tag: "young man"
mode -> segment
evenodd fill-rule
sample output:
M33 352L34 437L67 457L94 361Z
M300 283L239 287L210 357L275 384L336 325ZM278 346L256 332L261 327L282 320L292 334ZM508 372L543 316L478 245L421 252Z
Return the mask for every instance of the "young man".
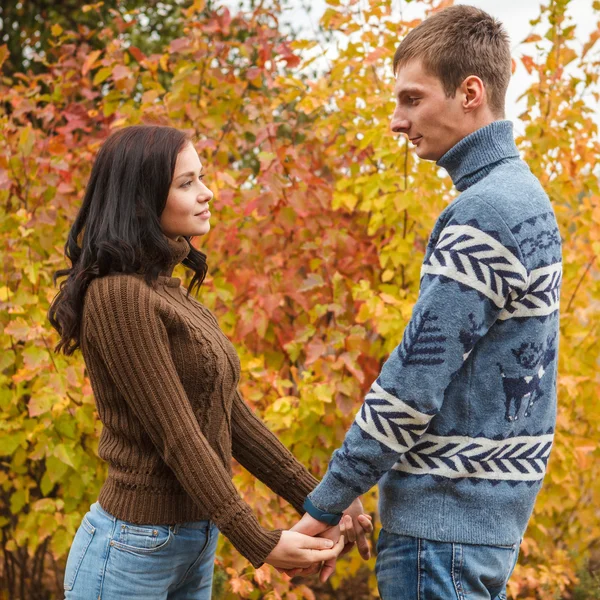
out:
M501 24L481 10L459 4L432 15L405 37L394 55L397 105L390 124L393 131L407 135L420 158L434 161L448 172L461 195L442 212L433 230L423 262L419 297L401 342L383 366L340 449L335 452L322 483L308 496L299 530L313 533L334 522L353 500L379 482L382 531L378 542L377 579L383 600L447 600L451 598L502 599L517 558L519 546L543 479L555 427L559 295L561 279L561 241L551 203L515 147L511 123L501 119L512 66L508 38Z

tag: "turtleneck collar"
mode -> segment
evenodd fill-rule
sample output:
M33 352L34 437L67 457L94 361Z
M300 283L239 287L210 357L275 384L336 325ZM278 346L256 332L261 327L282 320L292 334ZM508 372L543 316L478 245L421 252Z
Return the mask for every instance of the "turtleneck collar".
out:
M186 238L181 236L175 240L165 236L171 252L171 259L168 267L159 275L159 281L171 287L179 287L181 282L180 279L172 276L174 268L186 258L190 251L190 245Z
M470 134L461 140L441 157L436 164L448 172L457 190L462 192L488 175L495 166L510 159L519 158L519 153L513 138L513 124L509 121L503 120L494 122Z

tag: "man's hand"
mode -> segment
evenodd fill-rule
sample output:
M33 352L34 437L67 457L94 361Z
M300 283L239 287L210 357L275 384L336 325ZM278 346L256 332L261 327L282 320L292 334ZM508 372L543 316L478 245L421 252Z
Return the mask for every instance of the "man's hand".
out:
M357 498L342 514L349 515L352 519L352 526L347 528L347 543L357 543L358 550L362 558L367 561L370 557L370 550L367 537L371 535L373 531L373 526L371 516L365 513L361 501Z
M361 501L356 499L346 511L339 525L334 527L315 519L306 513L291 530L300 532L307 535L325 537L337 542L337 537L341 533L345 535L346 543L340 555L347 553L357 541L361 557L367 561L370 557L370 551L367 536L371 534L373 530L372 520L370 515L364 513ZM334 573L337 557L325 562L321 569L320 578L323 583ZM306 569L295 569L283 571L290 576L301 575L305 576L315 573L319 570L319 565L314 565Z

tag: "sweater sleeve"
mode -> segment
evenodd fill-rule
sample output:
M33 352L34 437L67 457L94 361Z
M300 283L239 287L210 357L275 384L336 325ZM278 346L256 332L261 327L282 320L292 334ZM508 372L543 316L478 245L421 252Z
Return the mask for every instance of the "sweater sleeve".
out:
M86 332L88 341L95 347L108 367L116 388L138 418L161 456L190 496L210 517L241 554L258 568L280 540L281 531L269 531L261 527L251 509L242 499L233 485L229 474L202 433L172 359L166 328L158 313L151 288L135 277L117 276L106 282L98 282L103 292L88 295L87 301L91 302Z
M236 391L232 409L232 453L234 458L252 474L265 484L278 495L284 498L301 514L305 512L302 506L307 495L317 486L318 482L252 411Z
M325 478L309 497L316 507L327 512L341 513L358 496L369 490L406 453L417 444L442 405L446 388L467 359L476 343L500 316L508 300L520 296L527 287L528 275L517 243L508 227L492 207L479 198L462 199L438 235L432 235L422 268L420 294L400 344L392 352L366 397L341 447L333 453Z

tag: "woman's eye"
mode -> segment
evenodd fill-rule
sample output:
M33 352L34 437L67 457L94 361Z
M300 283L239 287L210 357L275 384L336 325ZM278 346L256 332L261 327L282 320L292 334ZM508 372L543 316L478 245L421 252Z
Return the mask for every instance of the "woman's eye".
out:
M189 180L182 184L181 187L186 189L190 187L192 185L193 181L194 180ZM205 176L204 174L200 174L198 177L198 180L201 181L203 180Z

